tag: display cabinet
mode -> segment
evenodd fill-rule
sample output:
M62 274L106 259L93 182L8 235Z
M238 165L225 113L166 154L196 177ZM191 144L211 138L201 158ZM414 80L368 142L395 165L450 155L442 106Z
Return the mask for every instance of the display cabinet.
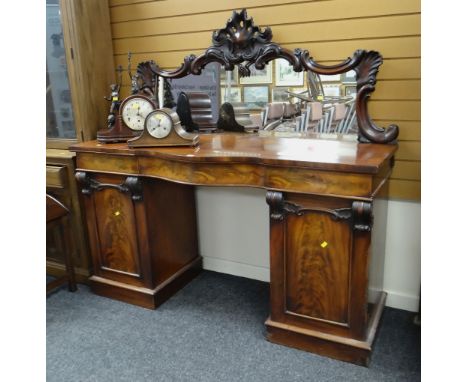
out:
M73 238L71 245L78 281L85 282L89 276L91 266L86 235L83 229L81 208L74 179L75 165L75 155L67 150L71 144L88 140L95 139L97 130L106 126L106 119L109 106L104 97L109 94L109 86L115 79L108 1L80 0L46 0L46 118L46 181L47 191L56 197L70 209ZM47 232L47 274L58 275L63 272L64 267L59 247L60 236L56 231Z

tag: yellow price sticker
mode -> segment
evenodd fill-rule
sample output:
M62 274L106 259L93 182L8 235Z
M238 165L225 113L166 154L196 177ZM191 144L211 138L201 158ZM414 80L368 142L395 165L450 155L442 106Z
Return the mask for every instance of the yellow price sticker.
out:
M328 243L325 241L324 241L320 244L322 248L324 248L328 246Z
M114 96L113 98L112 96L112 101L118 101L118 97Z

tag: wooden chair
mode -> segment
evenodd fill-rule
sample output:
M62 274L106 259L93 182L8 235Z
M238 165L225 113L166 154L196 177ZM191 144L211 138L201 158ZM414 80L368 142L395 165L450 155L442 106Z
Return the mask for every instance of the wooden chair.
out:
M47 294L48 294L63 284L68 283L68 287L69 291L73 292L77 290L74 271L70 242L70 237L69 210L59 201L46 193L46 218L47 228L52 228L55 226L59 228L63 241L63 246L62 251L64 255L64 259L66 271L65 275L48 283L47 284Z
M285 111L285 104L282 102L274 102L268 103L263 113L263 122L264 130L273 130L281 124L283 120L283 116Z
M310 130L311 131L318 131L318 126L320 122L323 117L323 106L321 102L307 102L306 104L304 126L302 129L304 131Z
M354 102L348 105L347 106L347 110L345 118L340 122L335 130L335 132L342 134L348 134L352 133L353 134L357 133L356 115L355 104Z

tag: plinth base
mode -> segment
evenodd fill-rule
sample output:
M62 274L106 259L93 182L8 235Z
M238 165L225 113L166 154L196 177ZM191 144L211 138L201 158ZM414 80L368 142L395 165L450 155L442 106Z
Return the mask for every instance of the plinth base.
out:
M128 303L151 309L155 309L170 297L185 286L189 282L199 274L202 268L202 258L199 257L181 269L172 276L153 289L135 286L130 285L96 276L91 276L89 280L92 291L97 294L106 297L119 300Z
M360 340L334 335L316 330L302 328L296 326L274 321L269 317L265 323L267 330L267 339L274 343L307 351L340 360L364 366L368 366L372 350L372 346L385 303L387 293L382 292L378 303L375 305L370 317L368 325L367 336L365 340Z

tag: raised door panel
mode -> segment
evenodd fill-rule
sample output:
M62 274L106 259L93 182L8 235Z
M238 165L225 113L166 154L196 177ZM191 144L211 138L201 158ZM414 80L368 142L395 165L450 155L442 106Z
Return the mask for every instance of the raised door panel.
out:
M81 186L86 208L86 216L95 275L106 279L129 284L148 287L152 286L147 229L141 181L135 177L127 177L108 174L91 174L79 171L76 175L77 179Z
M122 272L136 276L140 274L138 255L138 248L135 215L132 201L130 197L126 194L114 189L105 189L95 193L94 198L97 232L99 239L99 255L100 265L102 269Z
M287 314L299 315L305 318L324 320L344 324L348 323L349 269L350 265L351 231L348 222L333 220L330 214L319 212L306 212L302 216L290 215L286 218L285 267L286 308Z

